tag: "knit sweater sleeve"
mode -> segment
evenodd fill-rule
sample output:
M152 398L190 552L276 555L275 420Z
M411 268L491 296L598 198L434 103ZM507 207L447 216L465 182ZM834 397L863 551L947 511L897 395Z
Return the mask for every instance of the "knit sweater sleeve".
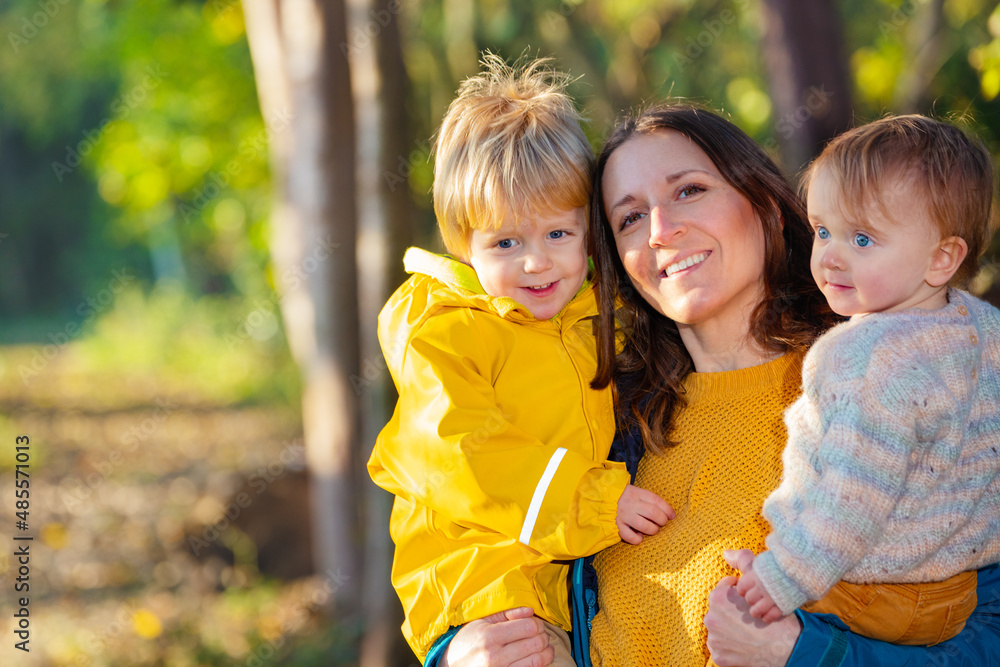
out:
M819 599L863 558L880 536L904 488L913 454L922 439L917 434L931 424L938 424L955 407L919 350L913 350L904 337L880 328L844 325L816 343L803 366L804 393L785 415L790 438L784 454L784 478L778 489L765 501L764 514L774 529L766 541L768 549L755 562L755 571L782 612L786 614L810 600Z

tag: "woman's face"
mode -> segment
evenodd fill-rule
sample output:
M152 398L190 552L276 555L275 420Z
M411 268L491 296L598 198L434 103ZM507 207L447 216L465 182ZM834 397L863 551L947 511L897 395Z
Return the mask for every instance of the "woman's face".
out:
M721 325L734 334L747 332L750 313L761 297L764 260L764 236L762 226L749 201L727 182L704 151L684 135L670 129L630 138L612 153L605 167L602 194L620 258L635 287L654 308L679 324L697 327Z

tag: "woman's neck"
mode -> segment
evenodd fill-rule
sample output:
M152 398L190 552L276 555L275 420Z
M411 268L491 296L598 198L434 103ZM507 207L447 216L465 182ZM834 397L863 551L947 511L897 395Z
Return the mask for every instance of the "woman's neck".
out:
M767 349L758 344L750 335L746 319L743 320L744 327L736 331L732 328L719 323L697 325L678 324L680 337L692 359L695 371L700 373L729 371L753 367L773 360L781 356L783 352Z

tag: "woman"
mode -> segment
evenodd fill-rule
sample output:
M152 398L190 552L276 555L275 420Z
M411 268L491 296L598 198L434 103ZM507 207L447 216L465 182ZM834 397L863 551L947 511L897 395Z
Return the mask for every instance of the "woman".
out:
M665 106L652 109L617 126L598 159L590 236L601 298L598 387L615 380L623 426L617 446L633 472L637 485L658 493L677 510L677 518L639 546L618 544L595 557L598 611L587 608L588 592L578 587L576 598L585 617L591 617L590 658L602 665L705 665L711 651L717 664L786 665L845 664L986 664L1000 654L1000 578L995 567L980 572L980 606L958 638L932 648L898 647L862 638L800 612L770 625L750 623L722 553L728 549L762 550L768 526L759 514L763 500L780 481L780 455L786 439L781 415L798 393L801 355L833 320L808 272L810 237L798 199L761 149L741 131L717 116L694 108ZM533 620L518 610L463 627L446 653L450 664L512 664L546 664L547 657ZM625 338L622 353L615 355L615 314ZM575 639L585 641L587 622L576 616ZM747 553L728 553L735 566Z

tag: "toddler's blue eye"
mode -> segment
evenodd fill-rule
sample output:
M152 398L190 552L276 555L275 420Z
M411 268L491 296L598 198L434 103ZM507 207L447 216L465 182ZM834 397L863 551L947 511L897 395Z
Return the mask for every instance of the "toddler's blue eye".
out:
M566 233L562 230L555 230L551 232L550 231L549 238L553 239L557 239L562 238L565 234Z
M819 226L816 231L816 236L821 239L829 239L830 235L829 231L825 227Z
M857 233L854 238L855 244L859 247L866 247L870 245L871 241L870 237L863 233Z
M497 247L504 249L509 249L513 247L513 239L504 239L497 242Z

